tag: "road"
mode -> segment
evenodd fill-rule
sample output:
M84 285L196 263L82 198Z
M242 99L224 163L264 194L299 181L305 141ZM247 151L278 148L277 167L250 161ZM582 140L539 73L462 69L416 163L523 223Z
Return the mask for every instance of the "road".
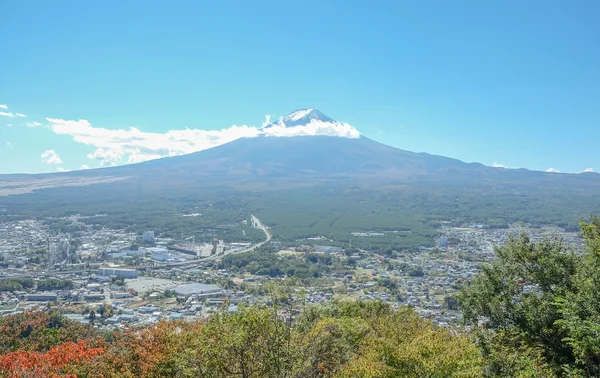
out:
M230 254L240 254L250 252L262 246L267 243L271 240L271 235L267 227L255 216L251 214L252 226L255 228L262 230L265 234L266 239L261 242L240 250L236 250L232 252L228 253L227 252L223 255L215 255L194 261L199 262L209 261L213 260L218 259Z
M267 226L262 223L255 215L251 215L252 226L263 231L265 235L265 240L256 244L255 244L243 249L231 251L227 253L220 255L214 255L196 260L177 263L174 263L157 265L152 269L162 269L172 267L192 266L198 263L216 260L228 255L233 254L240 254L250 252L256 249L261 247L270 241L272 237L270 232Z

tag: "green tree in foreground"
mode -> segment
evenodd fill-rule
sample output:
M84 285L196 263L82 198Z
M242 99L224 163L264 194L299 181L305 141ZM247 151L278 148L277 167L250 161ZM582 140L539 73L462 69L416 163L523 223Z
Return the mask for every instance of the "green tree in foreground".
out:
M498 260L489 266L460 293L459 300L467 323L479 328L478 337L486 362L484 372L489 376L551 376L598 376L600 372L600 278L600 218L592 217L589 222L581 224L587 247L585 255L576 255L565 247L561 240L553 239L535 243L526 234L511 238L506 245L496 249Z
M161 363L160 375L182 377L376 377L477 377L481 375L481 355L477 348L467 337L432 325L407 307L395 312L385 304L377 302L336 302L326 306L311 307L293 324L274 313L273 308L261 307L243 308L235 314L218 314L209 318L202 328L191 337L181 336L170 340L176 344L167 348L173 351Z

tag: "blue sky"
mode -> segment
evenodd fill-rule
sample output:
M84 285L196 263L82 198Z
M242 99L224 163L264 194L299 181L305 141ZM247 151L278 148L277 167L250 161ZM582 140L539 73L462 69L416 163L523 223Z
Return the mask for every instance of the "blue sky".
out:
M113 1L6 1L0 2L0 103L0 140L0 173L45 172L135 161L186 149L152 149L148 145L193 139L194 148L251 132L240 125L261 127L267 113L277 118L299 108L311 107L357 128L363 135L403 149L444 155L468 161L544 170L551 167L564 172L580 172L589 167L600 172L600 68L600 2L596 1L387 1L243 1L191 2ZM129 148L140 148L132 159L122 153ZM224 130L206 134L199 130Z

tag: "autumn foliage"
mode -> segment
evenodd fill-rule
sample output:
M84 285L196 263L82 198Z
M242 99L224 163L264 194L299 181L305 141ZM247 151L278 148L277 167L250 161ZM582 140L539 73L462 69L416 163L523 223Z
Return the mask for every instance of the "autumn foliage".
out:
M76 364L83 362L103 353L103 348L90 348L87 341L81 341L77 343L69 342L56 346L51 347L47 352L40 352L19 350L15 352L10 352L0 356L0 372L3 377L10 378L33 377L43 378L50 377L77 377L76 373L77 369Z
M298 312L288 300L286 306L241 308L236 314L218 313L203 321L189 322L162 322L146 328L136 328L110 333L100 333L92 327L75 323L55 313L30 313L0 319L0 329L11 333L1 333L3 353L0 357L0 377L18 377L219 377L353 377L357 376L386 377L390 376L477 377L480 369L480 354L466 336L435 327L409 309L394 310L381 302L336 302L325 306L309 307ZM283 314L292 312L300 314L293 322Z
M92 339L97 336L93 329L85 325L70 320L64 317L60 313L53 311L46 312L38 311L27 311L23 313L4 317L0 319L0 354L19 350L30 351L37 351L41 352L49 350L50 347L69 342L76 342L80 340Z

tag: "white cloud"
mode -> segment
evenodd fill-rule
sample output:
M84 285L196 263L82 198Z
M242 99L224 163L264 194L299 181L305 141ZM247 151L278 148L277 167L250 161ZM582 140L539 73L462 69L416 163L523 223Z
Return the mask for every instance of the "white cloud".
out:
M13 147L12 143L10 141L6 142L6 144L7 148L12 149Z
M10 124L6 124L7 127L11 127L14 125Z
M26 117L26 115L21 113L4 112L0 112L0 116L3 116L11 118L20 117Z
M81 164L80 170L85 170L90 169L90 167L84 164L82 166Z
M499 168L508 168L507 166L496 162L493 162L492 167Z
M59 172L68 172L71 170L63 168L62 167L58 167L55 169Z
M42 124L38 122L34 122L36 121L32 122L27 122L24 124L28 127L37 127L42 126Z
M261 134L257 128L248 126L233 126L227 129L209 131L194 129L170 130L164 133L145 132L133 127L127 130L123 129L114 130L92 126L87 120L67 120L47 118L50 123L50 129L57 134L71 136L77 142L96 147L95 151L87 155L88 159L98 160L102 166L141 162L162 157L186 154L202 150L229 142L242 137L253 137Z
M46 151L40 155L42 164L43 163L50 164L62 164L63 162L57 153L52 149Z
M122 161L126 153L123 149L117 148L110 149L98 148L94 152L87 155L87 159L96 160L100 161L101 166L108 165L116 165Z
M6 109L4 110L8 109L8 106L4 104L0 104L0 108L2 109Z
M587 173L594 172L593 168L587 168L582 172Z
M127 129L109 129L93 126L88 120L70 120L47 118L51 130L56 134L71 136L76 142L95 147L94 151L87 155L87 159L96 160L103 166L136 163L163 157L174 156L196 152L227 143L243 137L256 137L260 135L277 136L324 135L354 138L360 137L360 133L354 128L348 124L336 122L325 122L314 120L305 126L287 127L283 124L277 124L265 129L244 125L240 126L234 125L226 129L216 130L187 129L171 130L161 133L142 131L134 127ZM270 120L270 115L266 116L266 123Z
M550 168L546 170L546 172L553 173L560 173L560 171L556 169L552 168Z
M347 123L333 122L326 122L314 119L312 119L310 123L302 126L286 127L282 120L270 127L262 130L265 135L282 137L287 136L314 136L318 135L344 137L347 138L360 138L360 133L356 129Z
M265 120L262 124L262 127L264 127L270 124L271 124L271 116L272 115L268 114L265 116Z

